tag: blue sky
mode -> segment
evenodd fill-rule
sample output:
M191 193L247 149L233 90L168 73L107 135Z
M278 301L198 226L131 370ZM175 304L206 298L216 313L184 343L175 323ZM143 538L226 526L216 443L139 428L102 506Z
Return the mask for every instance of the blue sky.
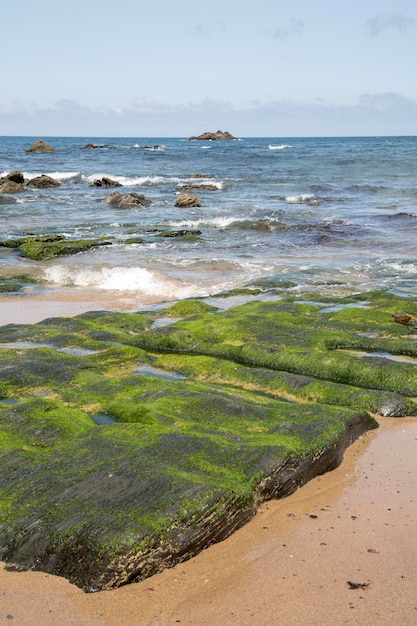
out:
M3 72L0 100L0 135L132 136L137 137L188 136L208 130L226 129L236 136L260 136L417 135L417 2L413 0L290 0L212 0L203 3L192 0L162 0L146 3L130 0L68 0L64 5L51 0L7 2L0 12L3 26L0 44Z

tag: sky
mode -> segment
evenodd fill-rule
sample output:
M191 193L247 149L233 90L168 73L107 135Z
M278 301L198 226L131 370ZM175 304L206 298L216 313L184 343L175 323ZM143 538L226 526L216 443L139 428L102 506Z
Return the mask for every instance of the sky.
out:
M115 137L183 137L221 129L241 137L259 136L280 137L319 136L417 135L417 0L247 0L156 0L145 2L129 0L68 0L62 4L52 0L15 0L1 7L2 31L0 49L3 69L0 96L0 135Z

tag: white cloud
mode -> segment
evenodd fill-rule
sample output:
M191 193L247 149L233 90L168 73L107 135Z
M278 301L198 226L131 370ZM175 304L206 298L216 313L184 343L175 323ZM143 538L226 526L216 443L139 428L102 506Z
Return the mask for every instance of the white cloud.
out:
M417 102L394 92L380 93L367 93L360 95L355 104L341 106L324 103L320 101L270 100L254 99L245 106L237 106L227 101L210 99L182 104L168 105L159 102L152 109L153 99L137 98L130 107L90 108L72 100L62 100L50 107L42 107L32 104L25 106L20 103L0 109L0 135L67 135L89 137L124 136L133 137L185 137L220 128L227 130L236 136L268 136L273 137L316 136L389 135L417 135Z
M388 14L375 16L367 20L366 24L372 36L378 36L383 30L391 28L397 29L398 31L403 33L415 26L416 22L414 18L405 16L399 12L393 12Z

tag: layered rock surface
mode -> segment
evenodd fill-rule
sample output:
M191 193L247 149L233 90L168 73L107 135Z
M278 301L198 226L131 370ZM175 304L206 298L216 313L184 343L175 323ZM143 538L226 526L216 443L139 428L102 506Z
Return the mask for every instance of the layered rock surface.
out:
M264 499L287 495L315 475L336 467L346 446L360 434L377 425L370 412L385 414L388 405L396 415L415 415L417 345L412 339L415 326L396 323L395 318L414 317L416 303L383 292L343 299L290 298L269 302L252 301L224 312L199 301L182 301L163 311L138 314L95 312L68 319L51 319L35 325L12 325L0 328L0 472L0 558L13 564L63 575L87 591L111 588L144 578L184 560L234 531L253 516Z

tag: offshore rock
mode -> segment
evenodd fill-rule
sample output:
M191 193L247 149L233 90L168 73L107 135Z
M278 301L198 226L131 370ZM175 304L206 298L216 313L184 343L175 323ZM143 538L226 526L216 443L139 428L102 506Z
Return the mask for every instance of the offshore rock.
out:
M104 178L94 180L94 181L91 186L106 188L119 187L122 185L118 182L107 177L102 177Z
M24 183L24 177L23 175L20 171L16 170L12 172L1 178L0 179L0 184L4 184L3 183L8 181L12 181L16 183Z
M61 185L58 181L47 175L41 175L29 180L26 187L33 188L37 188L41 189L57 187Z
M184 208L197 207L201 207L201 203L200 202L196 196L191 194L182 194L176 199L175 206L177 207Z
M25 150L26 153L38 153L51 152L55 152L55 148L54 148L42 140L38 140L40 141L35 142L32 146Z
M182 191L190 191L194 190L209 191L219 191L219 187L217 185L208 183L207 184L201 183L190 183L186 184L182 184L177 186L177 190Z
M0 184L0 193L20 193L24 191L23 186L19 183L15 182L11 180L7 180L7 181Z
M407 409L405 403L401 397L394 397L385 401L381 407L377 410L377 414L386 417L404 417L407 413Z
M153 202L142 194L131 193L129 194L120 194L119 192L115 192L106 197L105 201L110 203L113 207L121 209L132 209L138 207L149 207Z
M219 130L215 132L204 132L202 135L189 137L189 140L216 141L234 140L234 141L238 139L232 135L227 131Z

